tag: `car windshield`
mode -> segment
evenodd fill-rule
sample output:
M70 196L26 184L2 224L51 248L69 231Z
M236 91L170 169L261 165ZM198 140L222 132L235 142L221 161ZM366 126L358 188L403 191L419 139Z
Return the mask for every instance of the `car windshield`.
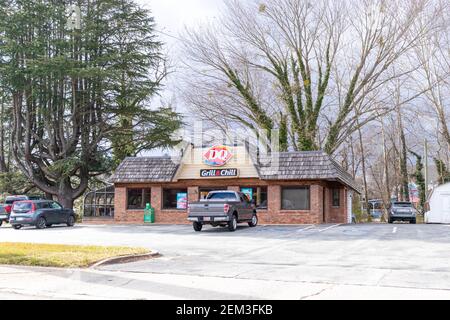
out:
M236 196L234 193L230 192L223 192L221 193L212 193L208 195L207 199L210 200L236 200Z
M394 203L393 206L396 207L411 208L412 206L412 204L408 202L396 202L398 203Z
M15 202L13 206L13 211L30 211L32 208L32 203L28 202Z

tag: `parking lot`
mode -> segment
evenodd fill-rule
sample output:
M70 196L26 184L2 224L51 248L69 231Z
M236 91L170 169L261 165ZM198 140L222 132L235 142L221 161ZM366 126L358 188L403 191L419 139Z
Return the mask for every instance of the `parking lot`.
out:
M143 226L95 226L79 225L74 228L56 227L44 230L26 229L17 231L4 227L0 228L0 242L30 242L76 244L144 246L161 252L161 258L105 267L98 270L63 270L43 268L33 269L21 267L0 266L0 295L13 298L20 294L42 298L68 298L203 299L346 299L359 298L402 299L409 298L428 299L450 299L450 225L397 224L376 224L297 226L260 226L256 228L241 227L233 234L222 228L207 228L200 233L195 233L190 226L161 225Z

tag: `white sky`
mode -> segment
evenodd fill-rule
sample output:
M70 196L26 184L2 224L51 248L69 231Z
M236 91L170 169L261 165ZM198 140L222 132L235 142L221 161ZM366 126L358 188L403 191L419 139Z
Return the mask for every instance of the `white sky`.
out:
M165 83L165 89L161 94L163 98L164 102L172 102L171 100L176 97L176 93L174 87L170 82L176 81L177 73L177 66L181 58L179 51L179 42L177 39L184 28L198 25L213 19L219 15L222 4L222 0L135 0L151 11L156 23L156 28L159 32L160 40L166 44L164 50L168 53L172 69L172 73ZM181 112L185 110L180 101L176 100L176 108Z
M177 98L177 94L174 84L177 79L177 67L178 61L182 58L177 46L179 41L176 39L185 27L190 27L198 25L213 19L219 15L223 0L136 0L137 2L150 9L157 25L156 28L159 32L160 40L165 43L165 50L169 55L173 73L166 79L164 91L161 94L163 103L174 102L178 111L183 113L186 109L181 101ZM168 151L153 150L150 152L146 152L141 155L159 155ZM154 102L158 105L158 100Z
M137 0L137 2L142 4L151 10L158 26L158 29L168 33L173 36L177 36L178 32L182 30L184 25L191 25L204 21L209 18L212 18L218 14L221 0Z

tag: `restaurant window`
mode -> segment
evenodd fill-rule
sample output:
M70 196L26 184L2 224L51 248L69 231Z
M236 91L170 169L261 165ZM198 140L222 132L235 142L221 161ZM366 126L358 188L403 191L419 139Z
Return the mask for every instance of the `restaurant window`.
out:
M132 210L136 210L140 209L141 210L145 208L147 203L151 203L150 199L151 197L151 189L128 189L127 192L127 209Z
M335 207L339 207L340 205L340 189L332 189L332 206Z
M202 187L200 188L199 189L199 199L202 200L206 199L206 198L209 193L210 192L214 191L218 191L227 190L228 188L229 187L225 187L219 188L221 187L214 188Z
M268 200L267 193L267 187L241 187L241 192L247 195L247 197L251 200L255 201L256 205L258 209L267 209L267 198Z
M282 188L282 199L281 197L282 205L282 210L310 210L310 187L290 187L288 188Z
M188 194L187 189L164 189L163 192L163 209L187 210Z

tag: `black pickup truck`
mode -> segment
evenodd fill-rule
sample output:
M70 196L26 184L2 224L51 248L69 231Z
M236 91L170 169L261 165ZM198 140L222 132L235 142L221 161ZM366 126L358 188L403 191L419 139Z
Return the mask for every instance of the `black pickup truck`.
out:
M246 195L240 192L228 191L214 191L209 193L205 200L197 202L189 203L188 208L189 215L187 219L193 223L194 231L201 231L204 224L209 224L215 227L219 226L228 227L229 231L235 231L237 228L237 224L245 222L251 227L255 227L258 223L258 219L256 211L256 207L254 203L248 199Z

